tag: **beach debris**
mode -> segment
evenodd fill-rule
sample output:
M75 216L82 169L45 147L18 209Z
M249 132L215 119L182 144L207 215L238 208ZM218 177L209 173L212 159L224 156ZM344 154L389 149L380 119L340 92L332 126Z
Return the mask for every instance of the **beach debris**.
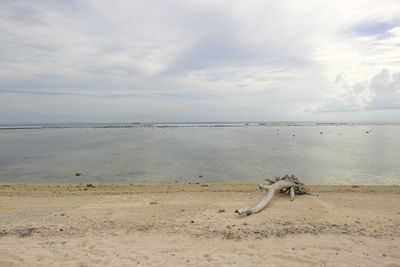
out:
M202 187L208 187L208 185L207 184L203 184L203 185L200 186Z
M155 201L154 201L153 201L148 204L154 205L159 203Z
M272 199L276 192L281 193L288 193L292 202L295 195L299 195L310 194L309 189L304 183L301 183L297 177L293 175L289 176L290 175L286 175L282 177L277 177L276 176L274 180L268 179L265 180L269 183L267 185L261 184L259 186L260 189L267 189L268 191L264 198L256 205L250 208L244 208L235 210L235 213L238 213L240 215L244 214L248 215L260 212L261 210L265 208Z
M218 212L221 213L225 212L225 209L219 209Z
M94 188L96 187L92 184L88 184L86 185L89 189L89 187Z
M81 176L81 174L82 173L79 172L75 173L75 176Z

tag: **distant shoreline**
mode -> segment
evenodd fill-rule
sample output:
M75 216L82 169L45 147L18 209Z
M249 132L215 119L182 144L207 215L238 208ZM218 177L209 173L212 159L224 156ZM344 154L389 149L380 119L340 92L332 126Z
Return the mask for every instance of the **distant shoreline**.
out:
M136 128L208 128L216 127L217 128L226 127L266 127L303 126L384 126L393 125L400 126L400 121L385 121L379 122L375 121L367 122L364 121L360 122L335 122L307 121L303 122L299 121L298 122L294 121L270 122L260 122L254 121L256 122L181 122L159 123L150 122L146 123L133 122L131 123L53 123L55 124L49 123L28 123L4 124L0 124L0 130L21 130L44 129L74 129L87 128L91 129Z

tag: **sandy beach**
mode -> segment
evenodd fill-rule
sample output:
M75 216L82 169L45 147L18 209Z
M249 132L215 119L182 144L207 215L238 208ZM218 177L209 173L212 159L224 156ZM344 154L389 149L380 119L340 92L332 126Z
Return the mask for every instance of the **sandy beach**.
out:
M139 185L121 186L89 185L67 186L0 185L0 266L130 266L134 265L153 266L226 266L230 265L247 266L257 265L290 266L400 266L400 186L311 186L312 195L297 196L292 203L286 195L280 194L259 214L248 216L239 216L234 213L235 209L250 206L258 202L266 192L258 190L257 185L174 184L170 185Z

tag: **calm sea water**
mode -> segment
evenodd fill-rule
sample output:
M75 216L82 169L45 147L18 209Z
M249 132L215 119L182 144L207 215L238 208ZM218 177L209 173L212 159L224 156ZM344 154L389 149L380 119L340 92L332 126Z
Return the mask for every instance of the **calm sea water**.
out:
M0 183L67 184L91 183L106 184L179 183L199 182L204 183L261 183L266 178L292 173L308 184L400 184L400 123L383 124L365 123L322 124L305 123L223 124L133 124L82 125L8 126L0 126Z

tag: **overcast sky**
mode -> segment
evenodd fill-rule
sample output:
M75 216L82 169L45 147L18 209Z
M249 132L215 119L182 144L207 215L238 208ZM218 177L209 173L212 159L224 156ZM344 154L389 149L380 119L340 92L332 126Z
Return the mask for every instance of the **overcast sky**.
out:
M400 1L337 0L333 1L236 1L232 0L222 1L168 1L70 0L66 1L44 0L0 0L0 123L31 122L124 122L159 121L200 121L353 120L400 120Z

